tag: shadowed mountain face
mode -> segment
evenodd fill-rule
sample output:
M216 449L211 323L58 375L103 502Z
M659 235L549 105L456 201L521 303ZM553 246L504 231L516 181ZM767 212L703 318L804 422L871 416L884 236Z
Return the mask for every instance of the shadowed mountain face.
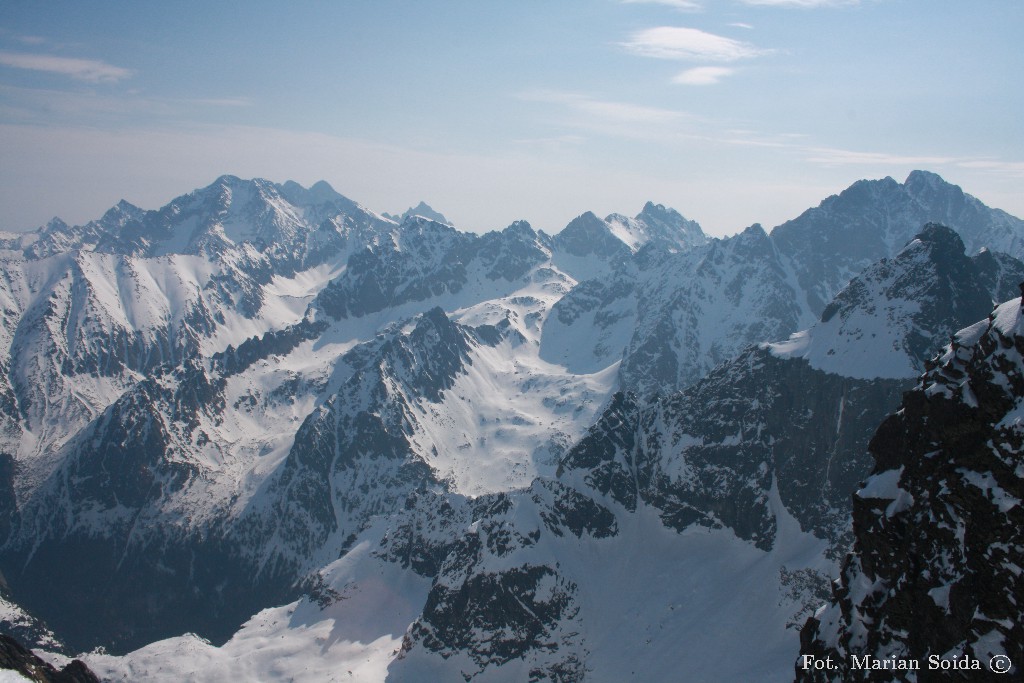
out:
M808 306L817 314L845 282L873 262L893 255L913 238L924 223L936 223L954 227L964 242L968 255L974 255L984 248L1009 254L1019 258L1024 257L1021 220L998 210L991 209L956 186L946 183L936 174L915 170L902 185L890 178L878 181L861 181L773 230L772 237L779 249L794 261L800 284L806 292Z
M61 669L57 669L38 657L19 643L16 639L0 633L0 671L15 672L18 678L9 680L21 680L38 681L42 683L99 683L99 679L79 660L73 660L66 666Z
M795 254L784 251L786 241L775 238L781 227L768 236L757 225L736 236L679 254L641 254L606 278L584 282L556 304L546 323L541 356L577 371L587 371L621 358L620 379L622 386L645 396L670 392L692 383L751 344L780 339L809 326L820 316L831 326L865 325L870 321L849 320L841 310L848 305L865 311L874 327L854 336L852 327L843 334L861 349L865 365L856 376L910 376L950 333L988 313L993 303L1014 295L1024 270L1017 258L985 251L972 256L965 254L962 241L952 229L932 224L921 233L921 224L907 231L907 240L891 250L879 248L881 262L860 264L843 253L826 252L811 262L817 264L826 257L846 259L847 279L804 285L816 277ZM808 303L819 291L840 296L831 306L814 308ZM870 300L888 308L887 319L864 305ZM897 342L907 346L890 358L886 346Z
M850 494L871 472L868 442L948 337L1018 291L1022 224L929 174L916 172L905 181L864 181L769 233L756 224L728 239L711 239L676 211L649 202L636 216L583 214L553 237L521 221L484 235L462 232L422 206L397 221L366 210L322 183L310 187L225 177L154 212L123 203L85 227L54 224L0 244L0 567L4 581L0 626L76 652L102 645L119 655L88 655L88 665L108 679L214 680L228 670L244 681L266 673L316 681L349 669L369 680L665 680L683 667L697 678L745 678L791 671L798 626L827 598L829 582L852 539ZM714 672L727 650L750 653Z
M788 341L770 345L779 357L800 357L808 359L813 367L853 377L912 377L923 371L925 363L957 330L988 314L994 303L1010 298L1018 291L1017 283L1024 281L1024 264L1011 257L996 258L988 251L968 258L956 233L944 226L929 224L892 259L883 259L852 279L824 310L820 320L810 330L793 335Z

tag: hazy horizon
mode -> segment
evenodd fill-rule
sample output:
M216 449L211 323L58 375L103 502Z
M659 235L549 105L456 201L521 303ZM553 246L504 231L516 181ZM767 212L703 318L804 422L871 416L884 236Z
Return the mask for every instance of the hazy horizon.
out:
M280 6L267 2L248 3L243 10L217 4L7 3L0 14L0 230L31 230L56 216L70 223L87 223L122 198L146 209L156 208L225 174L311 184L319 180L376 212L397 213L424 200L463 230L486 232L522 219L554 233L584 211L635 214L647 200L670 206L716 235L732 234L757 221L770 229L860 179L903 178L914 168L933 171L991 206L1024 216L1024 134L1017 122L1024 96L1014 84L1024 65L1016 37L1024 23L1024 5L1008 0L977 4L915 0L577 0L491 5L447 0L429 5L399 2Z

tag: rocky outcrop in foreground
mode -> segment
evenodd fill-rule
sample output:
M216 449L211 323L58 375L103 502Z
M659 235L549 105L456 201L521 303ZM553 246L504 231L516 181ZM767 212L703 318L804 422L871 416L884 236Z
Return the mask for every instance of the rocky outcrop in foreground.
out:
M73 660L62 669L58 670L22 646L14 639L5 635L0 635L0 670L12 670L16 671L29 680L41 683L99 683L99 680L81 660Z
M854 496L854 549L845 562L831 602L808 621L801 634L802 648L796 667L797 681L845 681L1018 680L1024 661L1024 456L1024 319L1019 299L1000 305L989 318L957 333L943 354L931 362L916 389L905 395L901 410L882 423L869 447L877 462L873 474Z

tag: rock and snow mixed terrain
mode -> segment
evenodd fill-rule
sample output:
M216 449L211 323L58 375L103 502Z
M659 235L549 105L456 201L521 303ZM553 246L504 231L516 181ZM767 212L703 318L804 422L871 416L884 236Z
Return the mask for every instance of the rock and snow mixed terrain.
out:
M806 666L797 666L799 680L1002 680L1019 677L1024 661L1024 590L1021 568L1024 563L1024 467L1020 455L1024 439L1021 404L1024 399L1024 303L1018 297L999 306L988 318L960 331L903 400L900 411L885 420L871 442L875 470L854 496L854 550L845 560L830 604L817 612L800 634ZM812 662L832 657L835 670L816 670Z
M872 469L867 443L949 336L1016 294L1024 275L1024 222L987 207L932 174L916 171L905 181L863 181L769 233L756 225L729 239L712 239L674 210L648 203L636 217L582 215L553 237L520 222L484 236L461 232L424 204L398 217L370 212L320 182L311 188L227 177L152 212L122 202L94 223L72 227L55 220L37 232L0 239L0 568L5 599L0 624L60 656L103 647L83 658L105 680L669 680L685 669L690 680L787 680L799 647L797 629L829 595L829 583L851 542L851 494Z

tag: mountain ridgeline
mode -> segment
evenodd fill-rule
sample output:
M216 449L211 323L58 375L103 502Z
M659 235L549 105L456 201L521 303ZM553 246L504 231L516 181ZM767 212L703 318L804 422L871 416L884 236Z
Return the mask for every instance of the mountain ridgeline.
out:
M341 670L360 680L598 681L671 680L685 670L696 680L790 680L798 653L827 657L947 654L1015 655L1018 579L1020 473L1014 412L1019 401L1014 303L1024 274L1024 222L985 205L932 173L916 171L905 180L862 181L769 232L758 225L718 240L674 210L648 202L636 216L583 214L553 236L520 221L484 235L461 231L424 203L401 214L375 214L321 182L309 187L227 177L150 212L123 202L83 227L54 221L32 233L0 236L0 630L50 652L78 653L102 680L325 680ZM919 633L919 614L933 614L940 628Z

